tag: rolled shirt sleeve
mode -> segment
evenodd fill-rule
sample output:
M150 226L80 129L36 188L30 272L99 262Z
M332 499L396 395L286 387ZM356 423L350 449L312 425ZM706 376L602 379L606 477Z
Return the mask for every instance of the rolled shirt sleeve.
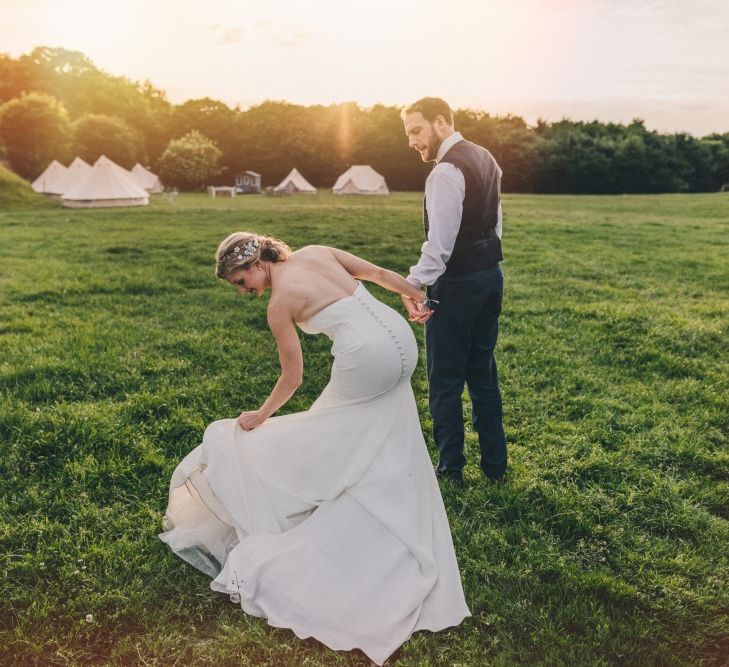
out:
M411 267L407 280L417 287L433 284L444 272L448 261L453 251L460 226L465 195L465 180L460 170L450 163L437 163L426 181L425 189L426 203L429 225L428 239L421 246L421 255L416 265Z

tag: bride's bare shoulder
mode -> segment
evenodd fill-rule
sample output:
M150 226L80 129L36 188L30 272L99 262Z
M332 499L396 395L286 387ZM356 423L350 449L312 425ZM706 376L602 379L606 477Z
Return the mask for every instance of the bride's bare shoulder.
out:
M277 290L272 292L267 308L267 318L269 322L273 319L279 320L286 319L296 321L297 309L297 296L293 290L284 290Z
M320 245L309 245L303 247L291 254L287 260L289 264L290 274L296 274L296 277L308 283L309 279L308 274L326 275L336 270L338 263L330 248Z
M331 252L328 247L320 245L308 245L299 249L292 253L291 257L317 259L331 258Z

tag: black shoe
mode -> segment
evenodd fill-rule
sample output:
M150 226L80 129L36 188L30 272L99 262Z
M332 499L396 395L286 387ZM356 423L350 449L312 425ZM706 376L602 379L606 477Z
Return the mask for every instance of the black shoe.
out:
M506 472L498 477L492 477L488 475L484 471L484 476L489 483L495 485L502 485L508 481L508 476Z
M440 480L447 480L451 482L455 485L461 487L465 487L465 482L461 471L441 471L435 470L436 477Z

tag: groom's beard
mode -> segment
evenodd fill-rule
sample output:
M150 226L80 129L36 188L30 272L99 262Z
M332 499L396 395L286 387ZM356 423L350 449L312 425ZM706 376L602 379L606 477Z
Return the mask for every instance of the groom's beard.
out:
M432 124L430 126L432 135L432 139L428 146L427 154L425 161L435 161L440 147L443 141L438 137Z

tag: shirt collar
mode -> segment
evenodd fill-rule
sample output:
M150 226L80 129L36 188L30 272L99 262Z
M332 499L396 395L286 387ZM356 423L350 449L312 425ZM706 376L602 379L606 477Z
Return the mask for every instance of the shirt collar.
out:
M440 162L450 148L455 144L463 139L463 138L460 132L455 132L444 140L439 148L436 159L436 163Z

